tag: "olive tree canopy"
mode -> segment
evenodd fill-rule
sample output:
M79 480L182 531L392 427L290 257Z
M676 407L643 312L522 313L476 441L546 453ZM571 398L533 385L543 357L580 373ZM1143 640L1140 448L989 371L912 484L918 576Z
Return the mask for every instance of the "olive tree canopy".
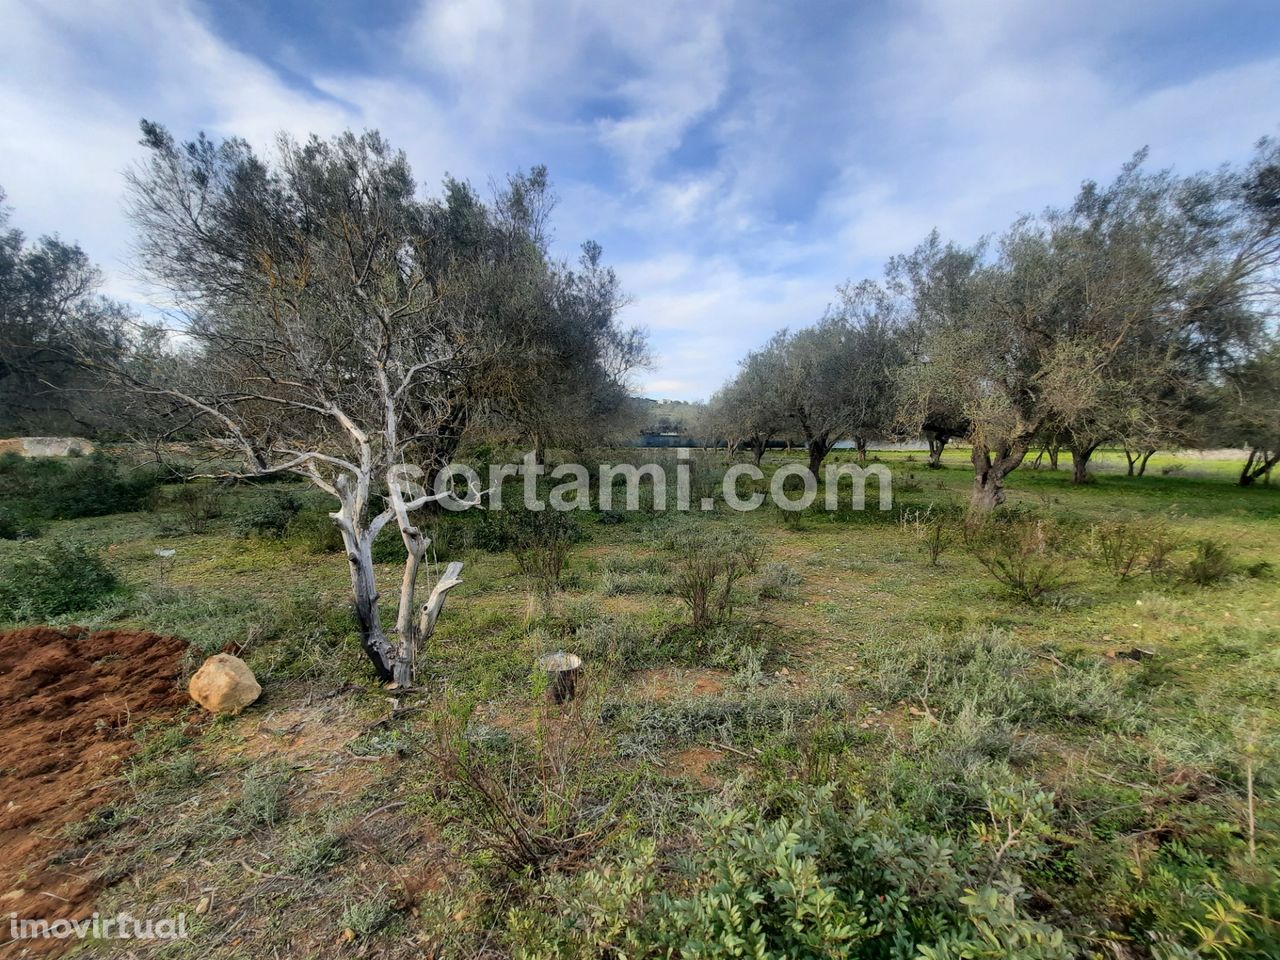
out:
M131 215L139 231L138 257L147 275L169 295L190 349L182 356L158 355L150 365L114 371L141 396L170 411L167 433L176 436L202 435L242 461L235 470L249 474L294 473L336 498L334 517L345 543L361 641L380 678L409 684L417 648L433 628L447 590L458 583L461 564L450 564L419 611L415 586L431 542L411 519L416 509L451 495L431 493L403 481L420 470L428 479L451 458L470 422L498 411L513 418L571 352L576 369L595 383L612 342L628 339L613 326L614 301L560 275L547 254L543 170L512 178L491 206L484 204L466 184L450 179L439 199L420 199L406 159L374 132L295 142L281 137L274 160L263 160L242 140L177 142L163 127L143 121L143 140L150 157L128 175ZM373 540L392 524L407 550L393 637L382 628L372 558ZM588 285L599 281L599 253L590 257Z

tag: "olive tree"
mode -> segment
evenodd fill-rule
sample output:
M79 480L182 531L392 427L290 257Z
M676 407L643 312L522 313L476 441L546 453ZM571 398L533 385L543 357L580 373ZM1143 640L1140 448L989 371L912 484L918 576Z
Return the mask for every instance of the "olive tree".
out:
M243 140L177 142L162 126L143 122L143 140L150 157L128 174L131 215L139 230L138 259L149 277L170 296L187 352L157 354L149 363L111 371L140 397L167 412L168 436L202 436L234 462L225 472L251 475L296 473L335 499L334 517L345 547L360 640L380 679L400 685L412 683L417 650L434 628L448 591L460 582L461 564L449 564L420 606L416 589L431 540L413 520L416 510L441 500L473 505L480 492L432 492L408 481L426 478L450 459L468 423L484 404L519 392L520 367L510 362L531 324L540 323L547 268L544 249L528 221L485 206L465 184L449 180L442 200L420 200L406 159L374 132L296 143L282 137L274 160L261 159ZM387 526L397 530L406 550L393 628L383 627L373 559L373 542Z
M1274 338L1253 356L1229 372L1221 389L1219 406L1215 412L1213 428L1217 436L1229 442L1239 444L1249 451L1238 481L1241 486L1250 486L1260 478L1266 478L1280 461L1280 339Z
M1146 174L1141 151L1107 187L1085 183L1071 208L1020 219L998 239L989 255L984 244L967 250L943 245L934 237L892 266L921 334L902 392L907 419L922 424L936 408L955 412L967 424L975 475L972 505L986 511L1004 501L1004 479L1021 464L1034 440L1065 442L1073 452L1076 481L1084 480L1089 457L1104 440L1152 436L1163 413L1216 356L1247 340L1253 323L1244 304L1271 251L1265 232L1238 229L1241 220L1217 199L1231 191L1211 178L1176 178L1166 172Z
M741 361L737 375L712 397L709 414L714 431L726 439L731 449L743 444L751 450L754 463L759 466L770 441L784 432L788 426L787 412L782 401L781 387L782 379L781 351L775 344L760 350L751 352Z
M114 406L97 395L103 385L78 360L81 351L100 358L118 358L128 345L131 316L125 307L100 295L101 275L80 247L49 236L30 244L20 230L8 228L9 212L0 189L0 435L34 432L92 434L106 424L106 412Z

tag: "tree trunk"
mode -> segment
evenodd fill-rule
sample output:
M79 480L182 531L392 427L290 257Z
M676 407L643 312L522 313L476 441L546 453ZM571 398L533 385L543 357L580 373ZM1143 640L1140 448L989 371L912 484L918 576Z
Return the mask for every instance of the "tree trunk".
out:
M1268 475L1274 466L1280 462L1280 449L1276 450L1272 456L1266 450L1259 448L1251 448L1247 459L1239 479L1239 486L1250 486L1260 477Z
M977 513L988 513L1005 501L1004 480L1024 459L1027 451L1027 441L1019 440L998 449L994 458L988 447L975 441L971 451L971 458L975 471L975 478L970 507Z
M1049 468L1054 471L1058 471L1058 466L1060 448L1059 444L1055 443L1046 447L1049 459Z
M370 660L380 682L391 682L394 677L392 648L383 630L378 605L379 596L376 589L371 551L371 541L365 536L350 536L343 530L343 537L346 544L353 592L353 609L362 648Z
M819 477L823 461L831 449L831 445L825 437L819 438L810 438L808 442L808 461L809 469L815 478Z
M1084 484L1089 482L1088 463L1099 444L1094 443L1081 446L1073 444L1069 447L1072 457L1073 469L1072 484Z
M928 468L933 469L941 469L941 459L947 440L935 434L931 436L927 436L927 440L929 453L928 462Z
M1145 451L1141 458L1137 473L1137 477L1143 477L1149 461L1156 451L1153 449Z
M868 440L863 437L855 437L854 440L859 462L864 464L867 459Z
M767 442L764 438L757 437L752 440L751 447L753 454L753 461L756 467L760 467Z
M1141 455L1136 452L1131 452L1126 446L1123 450L1127 463L1127 476L1134 477L1137 463Z
M372 543L382 528L385 517L362 529L352 522L349 504L338 522L347 551L352 585L354 613L362 646L381 682L407 688L413 684L417 653L422 643L431 636L449 590L461 583L462 563L450 563L434 587L427 602L418 610L415 603L417 582L421 565L431 541L409 522L407 512L400 508L401 532L407 553L400 589L395 630L396 642L391 642L384 632L379 609L372 554Z

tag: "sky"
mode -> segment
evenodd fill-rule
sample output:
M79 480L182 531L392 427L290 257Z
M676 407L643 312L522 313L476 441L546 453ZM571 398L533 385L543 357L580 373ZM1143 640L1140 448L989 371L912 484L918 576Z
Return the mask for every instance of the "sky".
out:
M655 362L635 377L637 392L672 399L705 399L735 371L738 359L782 328L808 325L820 316L841 282L879 276L885 258L912 248L935 226L946 238L968 243L1023 214L1068 201L1083 179L1109 179L1138 147L1150 146L1152 166L1190 171L1246 159L1259 136L1280 133L1280 11L1274 1L1102 0L917 0L913 2L586 0L340 0L0 0L0 179L16 224L33 237L50 232L80 243L105 272L104 292L147 311L151 293L131 267L132 230L123 213L123 172L140 159L138 119L160 121L179 137L240 135L267 152L280 130L301 136L375 127L408 154L421 190L434 193L447 172L485 191L509 172L547 163L559 198L554 220L556 254L573 258L582 240L598 240L631 298L623 319L648 329Z

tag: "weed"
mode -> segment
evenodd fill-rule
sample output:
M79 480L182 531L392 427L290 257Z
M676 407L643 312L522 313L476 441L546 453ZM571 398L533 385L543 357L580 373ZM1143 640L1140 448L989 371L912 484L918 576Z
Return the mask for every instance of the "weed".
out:
M1031 521L1016 519L1011 521L988 521L970 529L967 535L968 546L971 552L996 580L1025 602L1035 603L1047 594L1068 587L1068 561L1062 554L1066 539L1053 522L1043 519Z
M119 580L99 554L81 545L62 541L56 541L46 546L32 545L21 552L0 585L0 620L29 621L37 622L94 609L105 604L119 588Z
M674 547L677 553L674 591L689 609L694 630L702 630L728 619L732 612L734 587L739 580L756 569L763 551L763 544L756 538L739 530L725 531L704 531L689 529L676 536Z
M206 533L211 521L221 516L224 511L224 494L213 485L200 483L189 483L181 486L171 494L169 500L184 532L193 535Z
M1227 547L1219 542L1208 539L1202 539L1196 542L1193 555L1187 562L1178 577L1184 582L1201 586L1211 586L1219 584L1234 574L1236 565Z
M786 563L767 563L762 569L758 583L758 596L763 599L780 599L785 600L796 599L799 595L799 588L803 580L802 576Z

